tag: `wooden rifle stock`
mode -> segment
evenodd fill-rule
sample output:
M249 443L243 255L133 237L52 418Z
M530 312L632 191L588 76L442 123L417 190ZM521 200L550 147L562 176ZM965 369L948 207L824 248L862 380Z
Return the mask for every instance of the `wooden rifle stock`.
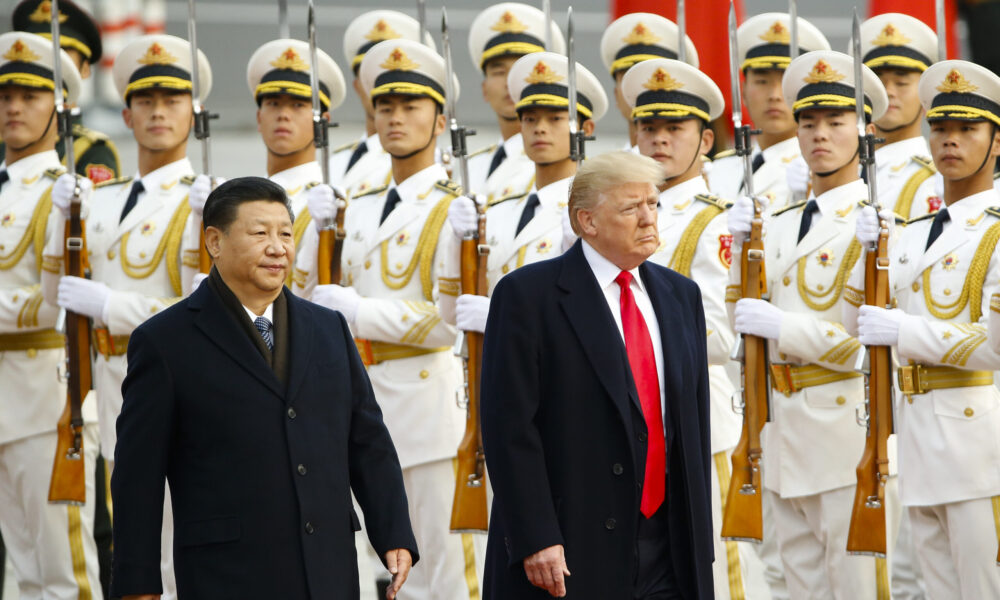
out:
M207 250L205 243L204 228L200 233L199 256L199 273L207 274L210 272L212 264L211 258Z
M464 366L466 385L467 418L465 431L457 452L456 482L450 528L454 532L488 532L488 519L486 489L485 466L480 415L480 394L483 333L466 331L464 335ZM486 296L487 291L486 266L488 247L480 244L480 240L485 240L485 208L480 208L478 233L474 235L466 235L461 244L461 292Z
M768 352L766 340L756 336L742 335L743 355L741 363L742 379L743 425L739 441L732 454L732 473L724 509L721 538L761 543L763 537L761 469L760 462L762 454L760 437L761 431L768 418ZM742 297L758 299L766 295L762 233L762 216L757 206L749 238L744 245L741 258Z
M344 240L346 236L346 231L344 225L344 214L346 206L346 201L338 195L337 200L339 206L333 228L324 228L319 231L318 264L318 281L319 285L340 284L341 278L341 262Z
M83 429L82 404L92 386L90 335L90 324L87 317L68 311L66 315L67 371L67 403L57 425L57 447L52 470L48 500L53 503L85 504L86 488L82 433ZM79 202L72 202L70 217L67 221L65 235L66 244L64 257L67 275L85 277L89 275L83 220L81 219Z
M893 369L891 351L888 346L869 346L865 387L866 391L866 423L867 431L864 451L856 470L857 481L846 551L852 554L886 557L886 532L885 489L889 475L887 440L893 429L893 394L892 385ZM865 304L886 308L890 306L888 242L888 233L883 227L875 249L866 253L865 272Z

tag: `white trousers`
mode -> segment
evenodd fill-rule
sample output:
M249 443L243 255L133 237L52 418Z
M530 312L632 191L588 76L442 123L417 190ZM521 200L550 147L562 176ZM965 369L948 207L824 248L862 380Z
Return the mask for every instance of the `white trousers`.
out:
M453 458L404 468L403 477L408 502L410 518L420 553L420 560L414 567L397 597L401 600L479 600L485 556L486 535L452 534L449 529L455 482L455 468Z
M0 527L21 600L99 600L102 596L96 545L93 538L94 506L94 472L98 450L98 438L96 424L84 426L84 460L87 501L82 507L48 503L48 495L52 466L57 444L57 436L54 431L31 436L0 445Z
M907 510L903 510L902 513L891 566L891 591L893 600L925 600L926 594L923 577L915 552L913 543L911 519Z
M896 492L896 477L889 480L887 492L887 546L889 556L885 559L847 554L846 547L855 490L855 486L848 486L809 496L790 498L778 498L774 505L778 545L790 597L794 599L889 600L890 582L887 564L891 564L892 552L898 526L900 510Z
M763 565L748 542L722 541L721 536L723 508L731 479L731 450L714 453L711 469L713 536L715 551L715 560L713 564L713 573L715 600L771 600L771 596L765 579Z
M787 584L785 580L784 569L778 549L777 535L775 523L775 505L780 499L778 494L766 488L762 488L762 506L763 538L762 543L753 545L758 557L764 566L764 576L769 588L772 600L790 600Z
M1000 529L1000 496L932 506L908 506L916 555L924 576L928 600L972 600L1000 598L1000 568L997 564L998 536Z

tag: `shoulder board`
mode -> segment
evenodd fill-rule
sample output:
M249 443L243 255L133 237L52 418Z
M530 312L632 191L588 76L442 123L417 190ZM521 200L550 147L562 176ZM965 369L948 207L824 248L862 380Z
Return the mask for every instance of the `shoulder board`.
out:
M359 198L376 194L383 192L390 186L387 185L380 186L369 188L365 190L361 193L356 195L351 195L351 199Z
M907 219L898 213L893 211L889 211L893 214L895 224L907 224ZM866 200L860 200L858 203L858 207L863 208L869 204ZM882 212L885 212L887 209L883 207Z
M349 142L331 149L330 152L332 153L336 153L349 150L353 151L359 144L358 140L357 141Z
M721 158L724 158L736 155L735 149L729 149L718 152L714 155L713 160L717 160Z
M519 199L524 197L528 194L528 190L523 192L510 194L496 198L492 199L488 202L488 207L494 206L509 200Z
M462 195L462 190L460 186L456 183L450 180L440 180L435 183L434 187L449 194L458 195Z
M1000 206L996 207L991 207L986 209L985 211L986 213L996 217L1000 218Z
M478 155L486 154L494 152L497 147L497 144L493 144L473 152L468 155L468 159Z
M53 180L58 179L59 176L66 172L65 167L60 167L48 169L44 171L45 176L46 176Z
M133 179L132 176L123 176L116 178L112 179L101 182L94 185L95 189L109 186L114 185L124 184L129 182Z
M930 157L915 155L910 158L922 167L930 170L936 173L936 169L934 165L933 161Z
M195 181L196 177L195 175L187 175L180 178L180 182L185 184L189 186L193 185L194 181Z
M711 194L697 194L695 198L700 201L717 207L723 210L726 210L732 206L732 203Z
M321 185L321 182L310 182L306 184L305 183L304 190L308 190L319 185Z
M934 213L929 213L906 221L907 225L924 220L931 219L935 216L936 212ZM993 209L987 209L988 211Z
M807 203L806 199L776 210L771 213L771 216L777 216L783 213L791 211L799 208L805 206Z
M90 129L78 123L73 125L73 133L74 137L85 138L93 142L97 142L100 141L105 142L110 139L106 134Z

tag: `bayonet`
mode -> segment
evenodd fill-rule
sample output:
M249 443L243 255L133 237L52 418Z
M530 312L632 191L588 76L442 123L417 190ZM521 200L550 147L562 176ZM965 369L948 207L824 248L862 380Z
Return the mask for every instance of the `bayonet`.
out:
M463 192L471 198L473 193L470 187L468 167L468 154L466 142L467 136L475 135L475 131L466 129L458 124L454 83L453 79L454 75L451 52L447 15L446 9L442 6L441 32L442 36L442 50L445 63L445 110L451 136L451 154L458 167L459 179Z
M794 60L799 54L798 22L797 17L797 0L789 0L790 34L789 52L790 60Z
M191 54L192 103L194 116L194 137L202 143L202 172L211 177L212 173L210 143L210 133L209 120L218 117L218 115L209 113L201 101L200 61L196 33L196 16L194 0L188 0L188 31Z
M567 55L568 116L570 136L570 158L578 163L585 159L585 142L595 138L587 136L580 128L578 121L579 115L577 105L578 100L577 73L575 57L575 32L573 18L573 10L570 6L567 11Z
M426 0L417 0L417 18L419 25L419 42L424 44L424 36L428 31L427 27L426 6Z
M853 15L851 40L853 57L853 67L855 82L855 92L856 112L859 147L859 157L860 163L866 174L869 204L878 212L881 208L878 202L875 166L875 148L876 140L874 134L867 133L865 112L864 75L863 57L861 53L860 21L856 6Z
M278 0L279 24L279 38L286 39L290 38L290 28L288 14L288 0Z
M543 0L542 4L545 23L545 38L544 36L545 49L549 51L553 48L552 43L552 23L551 4L551 0Z
M308 36L310 60L310 79L314 137L314 145L320 152L320 161L323 183L330 184L329 165L329 144L328 137L329 119L324 115L320 98L318 54L316 39L316 25L314 1L309 0L308 9Z
M938 51L938 60L941 61L947 60L947 28L945 6L945 0L935 0L935 15Z
M750 139L753 134L758 133L742 122L742 104L740 82L740 69L737 39L737 30L735 6L731 0L728 22L728 40L731 86L732 118L734 133L734 146L735 154L741 158L743 163L743 180L742 187L743 193L752 198L754 202L756 211L762 211L762 207L754 193L752 165L751 160L752 147Z
M687 41L686 28L686 19L685 0L676 0L676 13L678 32L678 48L677 55L679 60L686 63L688 62L686 42Z

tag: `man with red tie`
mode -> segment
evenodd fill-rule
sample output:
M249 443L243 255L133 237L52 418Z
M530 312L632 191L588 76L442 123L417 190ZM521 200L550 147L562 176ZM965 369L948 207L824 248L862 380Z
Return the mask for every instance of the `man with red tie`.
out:
M485 451L494 493L484 580L485 599L568 597L576 599L624 598L649 600L711 598L713 549L710 504L709 392L704 319L700 292L695 282L645 260L659 247L656 185L663 180L662 168L652 159L627 152L615 152L588 159L576 174L569 197L570 222L581 239L560 257L525 266L503 278L495 289L486 328L481 402Z

